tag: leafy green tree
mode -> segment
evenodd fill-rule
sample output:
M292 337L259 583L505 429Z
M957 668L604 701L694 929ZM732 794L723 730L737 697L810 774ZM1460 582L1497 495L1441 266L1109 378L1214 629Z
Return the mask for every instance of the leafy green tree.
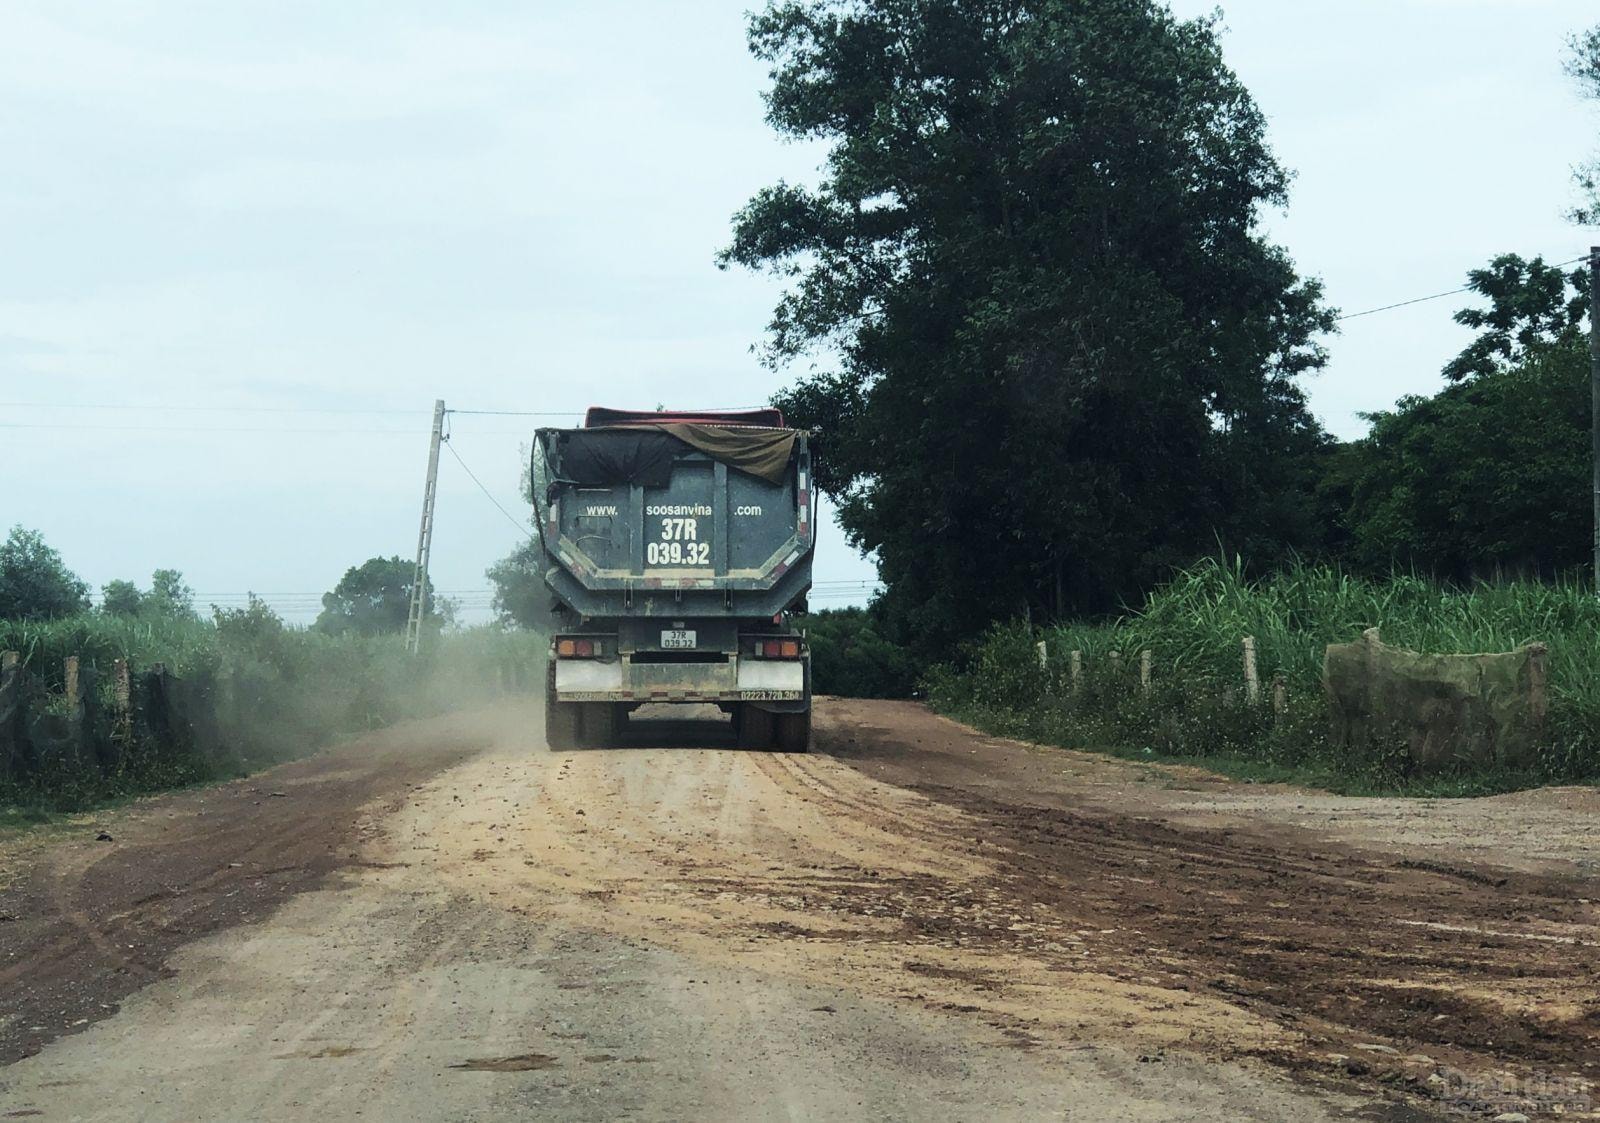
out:
M45 542L39 532L14 526L5 541L0 543L0 619L48 619L73 615L88 610L88 585L66 567L59 553Z
M407 622L415 572L414 562L396 556L388 558L375 557L347 571L332 591L322 596L323 609L314 625L319 630L334 634L373 635L404 631ZM436 629L445 623L430 580L427 586L429 609L427 625Z
M1375 414L1369 437L1355 445L1353 466L1348 465L1350 504L1345 523L1352 538L1350 560L1359 567L1382 573L1396 566L1455 580L1513 575L1546 577L1588 564L1591 545L1589 359L1584 339L1570 338L1537 350L1517 368L1485 371L1430 398L1406 397L1391 411Z
M503 621L522 627L548 632L555 629L552 594L544 579L544 564L542 552L537 542L531 540L522 544L507 557L498 562L487 571L486 575L495 587L493 606Z
M102 587L101 611L111 615L126 616L154 616L172 618L196 618L193 591L184 581L180 571L173 569L157 569L152 575L152 588L147 592L142 592L134 582L119 579L108 583Z
M125 617L132 617L138 615L143 602L143 596L136 584L129 580L116 579L102 586L101 612L109 615Z
M1566 62L1567 73L1576 80L1585 96L1600 101L1600 24L1587 31L1574 36L1569 43L1569 52ZM1575 175L1582 195L1581 200L1571 213L1574 221L1586 225L1600 224L1600 156L1577 168Z
M1490 300L1490 309L1463 308L1454 315L1456 322L1481 332L1474 341L1444 368L1443 374L1452 381L1519 368L1540 352L1581 337L1586 329L1589 299L1589 280L1587 268L1567 274L1537 257L1528 262L1514 253L1497 256L1488 267L1470 271L1468 289Z
M855 697L882 698L907 698L915 691L921 666L906 648L890 640L880 613L854 607L813 613L800 620L812 652L813 686L816 693Z
M195 615L193 590L184 582L182 573L174 569L157 569L152 575L152 587L146 598L145 603L147 610L166 616L183 617Z
M249 666L256 671L266 668L269 674L292 679L297 669L295 657L286 644L288 629L281 617L254 593L250 591L245 608L212 607L219 646L240 667Z
M1333 326L1317 283L1300 278L1285 252L1261 237L1257 215L1286 201L1287 176L1268 149L1262 115L1222 58L1213 19L1179 21L1154 0L774 0L749 23L751 51L772 67L767 119L783 136L829 142L823 180L815 188L783 183L761 190L739 213L721 264L770 269L790 282L770 324L766 359L778 365L818 349L839 355L838 368L806 377L777 399L793 420L820 433L819 486L837 499L852 544L878 552L890 614L935 646L975 632L995 617L1104 610L1134 598L1173 568L1222 547L1268 562L1321 541L1311 499L1328 439L1309 414L1296 378L1325 361L1314 337Z

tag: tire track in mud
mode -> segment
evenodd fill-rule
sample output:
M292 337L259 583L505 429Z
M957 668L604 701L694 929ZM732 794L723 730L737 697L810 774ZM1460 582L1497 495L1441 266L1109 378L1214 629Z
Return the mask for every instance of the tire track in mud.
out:
M1243 1050L1298 1071L1327 1071L1329 1054L1349 1054L1357 1044L1374 1044L1476 1071L1541 1072L1600 1080L1600 994L1595 975L1600 918L1591 898L1600 894L1594 880L1467 869L1373 857L1301 832L1173 826L1147 815L1074 802L1059 792L1047 807L1020 791L999 796L970 784L966 760L944 769L932 751L917 757L889 731L846 723L819 735L820 749L858 760L884 747L870 774L962 812L979 824L1008 897L1110 936L1092 949L1091 961L1121 960L1123 977L1154 972L1175 987L1216 995L1306 1036L1302 1044ZM1394 1081L1426 1097L1418 1071L1373 1050L1349 1063L1367 1080ZM963 754L986 740L945 722Z
M1322 1020L1330 1040L1351 1029L1410 1051L1465 1050L1482 1055L1458 1059L1485 1066L1592 1065L1600 1050L1600 1009L1592 991L1594 950L1591 944L1555 945L1483 936L1469 930L1487 923L1540 922L1592 940L1591 911L1565 894L1533 886L1480 899L1430 875L1399 877L1382 865L1347 859L1341 880L1350 886L1344 894L1328 891L1325 878L1307 875L1262 848L1241 844L1239 860L1224 874L1213 862L1197 867L1179 847L1141 847L1141 869L1163 887L1160 893L1134 899L1111 881L1114 871L1127 867L1130 846L1161 829L1146 824L1138 836L1097 823L1063 823L1057 814L991 806L981 809L962 797L969 810L986 815L1012 838L1016 885L1041 888L1069 883L1093 899L1106 923L1138 924L1140 937L1179 959L1185 975L1288 1021ZM1469 931L1418 931L1395 921L1416 915ZM1219 892L1213 881L1220 876L1230 880Z

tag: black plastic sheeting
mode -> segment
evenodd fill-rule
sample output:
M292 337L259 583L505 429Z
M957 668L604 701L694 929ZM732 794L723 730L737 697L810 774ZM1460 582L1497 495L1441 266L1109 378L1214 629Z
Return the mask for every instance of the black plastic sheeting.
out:
M638 485L648 487L665 487L670 483L675 458L688 447L664 431L647 428L619 428L615 429L569 431L561 434L559 448L559 481L579 486L607 487L618 485Z

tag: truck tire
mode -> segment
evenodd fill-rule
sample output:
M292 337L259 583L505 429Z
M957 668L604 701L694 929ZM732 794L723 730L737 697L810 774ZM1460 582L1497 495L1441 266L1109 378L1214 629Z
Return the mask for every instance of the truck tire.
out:
M553 751L566 751L578 747L580 740L580 713L578 704L560 702L547 699L545 706L545 737L548 748Z
M809 709L801 712L788 712L777 714L776 730L778 747L784 752L801 753L809 751L811 735L811 713Z
M759 750L768 750L773 746L775 730L775 715L771 712L748 703L742 705L735 717L737 724L738 747L742 749Z

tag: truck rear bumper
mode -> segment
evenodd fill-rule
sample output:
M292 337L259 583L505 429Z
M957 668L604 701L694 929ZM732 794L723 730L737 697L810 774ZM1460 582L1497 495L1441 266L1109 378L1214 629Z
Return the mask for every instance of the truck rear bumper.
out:
M555 665L554 686L557 700L576 702L800 702L807 696L807 660L779 660L744 658L732 654L724 663L634 663L628 659L557 659Z

